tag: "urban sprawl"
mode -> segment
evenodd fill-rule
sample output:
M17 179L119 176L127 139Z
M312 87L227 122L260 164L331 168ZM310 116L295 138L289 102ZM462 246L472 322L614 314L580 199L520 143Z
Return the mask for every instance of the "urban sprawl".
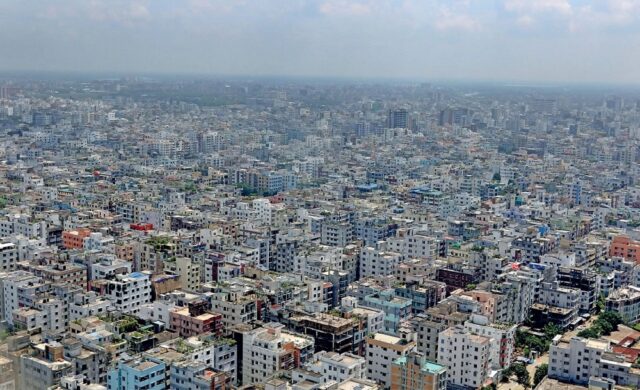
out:
M398 84L289 80L131 78L52 80L3 79L0 83L0 389L134 390L257 389L272 390L640 389L640 93L634 90L514 85Z

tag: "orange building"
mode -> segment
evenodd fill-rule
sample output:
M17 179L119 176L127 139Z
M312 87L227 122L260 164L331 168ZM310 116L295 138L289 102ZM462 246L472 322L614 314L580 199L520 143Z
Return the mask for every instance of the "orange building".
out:
M83 248L84 244L84 238L89 237L91 233L91 229L81 228L80 229L68 231L64 231L62 235L63 245L65 249L79 249Z
M609 250L609 257L621 257L627 259L633 260L637 263L640 263L640 242L635 241L630 239L628 236L621 235L613 238Z

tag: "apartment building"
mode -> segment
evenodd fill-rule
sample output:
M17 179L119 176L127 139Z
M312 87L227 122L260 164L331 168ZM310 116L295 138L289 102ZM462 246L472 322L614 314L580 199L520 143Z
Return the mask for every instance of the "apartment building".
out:
M635 388L640 387L640 370L631 362L627 361L624 356L613 352L609 341L603 340L586 339L574 337L569 340L564 339L560 334L553 339L549 354L549 364L548 377L562 381L584 385L588 384L591 377L598 377L614 380L617 385Z
M106 289L106 295L116 309L124 313L138 314L141 306L151 302L151 286L149 274L138 272L134 272L126 275L117 275L114 280L109 280Z
M195 361L181 361L172 363L170 369L170 388L174 390L223 390L231 388L231 381L225 372L216 370L203 363Z
M490 352L490 338L473 334L462 326L448 328L448 329L440 333L438 345L439 346L437 363L447 367L448 383L451 385L477 389L483 386L487 381L489 372Z
M464 323L464 327L473 334L490 338L489 349L489 367L496 370L504 369L511 365L515 358L515 337L517 325L502 324L490 323L488 318L482 315L472 314L469 320Z
M303 366L292 371L292 383L298 383L303 381L307 381L317 384L325 384L331 382L339 383L351 379L363 379L366 369L366 360L362 357L348 353L339 354L335 352L320 351L315 354L312 359Z
M363 247L360 253L360 277L382 277L396 274L394 273L399 264L404 260L404 256L400 253L397 252L387 251L385 242L379 242L376 247Z
M291 327L297 332L313 337L316 347L318 351L331 351L339 353L361 353L362 339L359 338L360 323L353 318L345 318L323 313L316 313L314 315L298 316L290 318Z
M415 349L415 342L406 340L402 338L382 333L377 333L366 339L366 377L375 381L382 387L390 390L392 381L392 365L398 359L405 356Z
M625 322L632 323L637 323L640 319L640 287L629 285L629 286L620 288L613 291L608 295L605 302L606 310L616 312L620 314Z
M207 303L203 301L197 302L190 302L186 308L177 308L169 312L170 322L170 328L178 333L182 337L187 337L210 332L221 336L223 329L222 314L209 312L206 309Z
M242 385L247 385L263 383L279 372L292 370L305 363L312 355L314 348L314 338L288 332L283 329L283 325L275 323L269 323L262 327L238 333L241 342L238 346L242 360L239 364L238 374Z
M105 315L112 308L112 304L110 300L100 297L94 292L87 292L85 293L80 293L74 294L73 299L69 306L69 320L72 321L92 316L96 316Z
M25 271L15 271L7 273L0 273L0 305L2 305L0 313L0 319L5 321L12 326L13 320L13 311L22 306L19 301L20 297L25 294L34 295L38 289L42 288L41 279L29 272Z
M18 252L17 248L15 244L10 242L0 243L0 272L8 272L16 270L16 264L18 260Z
M63 347L59 342L37 344L32 355L26 354L20 358L20 371L23 389L46 389L58 385L62 377L73 373L73 365L68 361L63 358Z
M254 294L250 294L244 295L243 293L233 292L221 292L213 294L211 300L211 311L222 314L222 320L223 326L226 330L235 325L249 323L257 319L258 314L259 300L258 296Z
M400 357L393 362L391 373L391 390L447 390L447 369L443 366L427 360L421 355L415 352L410 352L408 355Z
M157 359L149 357L139 357L118 362L115 368L109 371L107 381L107 386L108 390L136 389L157 390L165 390L165 363Z
M91 235L91 229L82 228L80 229L67 231L63 231L62 235L63 247L66 249L82 249L84 246L84 240Z

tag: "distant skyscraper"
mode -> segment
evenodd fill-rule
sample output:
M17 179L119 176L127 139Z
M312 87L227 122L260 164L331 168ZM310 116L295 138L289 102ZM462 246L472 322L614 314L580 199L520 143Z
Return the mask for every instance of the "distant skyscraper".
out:
M464 125L468 123L467 117L471 114L469 110L465 108L448 108L441 111L439 117L439 124L440 126L457 124L455 125Z
M398 110L390 110L388 117L388 128L409 128L409 115L407 109L400 109Z

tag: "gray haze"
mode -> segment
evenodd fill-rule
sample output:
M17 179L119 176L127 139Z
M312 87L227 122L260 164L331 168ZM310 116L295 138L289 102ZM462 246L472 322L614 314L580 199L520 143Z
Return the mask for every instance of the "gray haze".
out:
M49 71L186 73L441 79L640 83L640 0L355 0L189 0L181 1L159 0L53 0L0 0L0 71L30 70Z

